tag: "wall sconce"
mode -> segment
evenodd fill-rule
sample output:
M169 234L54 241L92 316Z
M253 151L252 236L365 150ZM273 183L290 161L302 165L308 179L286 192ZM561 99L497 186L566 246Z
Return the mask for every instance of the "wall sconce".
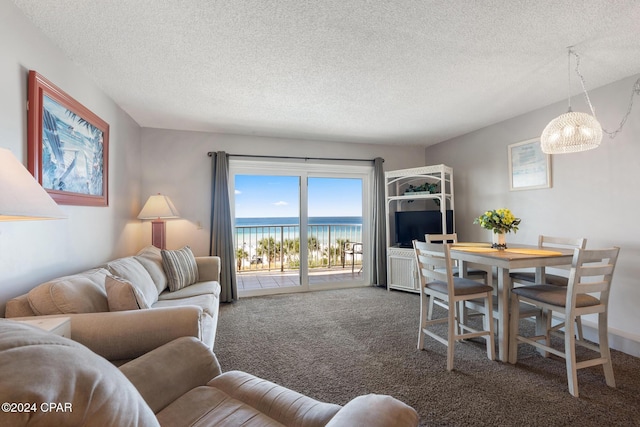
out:
M139 219L152 219L152 245L160 249L166 249L165 233L166 229L165 219L170 219L179 218L179 213L171 201L168 197L159 193L156 195L150 196L137 217Z
M65 214L56 203L23 165L8 149L0 148L0 221L36 220L57 219L67 218Z

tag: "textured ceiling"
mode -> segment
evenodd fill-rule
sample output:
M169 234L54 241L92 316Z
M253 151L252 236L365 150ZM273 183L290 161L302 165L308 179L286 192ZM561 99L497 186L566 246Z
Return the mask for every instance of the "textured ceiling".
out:
M590 89L640 73L640 2L636 0L482 0L314 0L104 0L14 0L15 4L141 126L309 139L398 144L433 144L567 98L567 47L573 45L582 58L581 69ZM572 93L581 90L575 77Z

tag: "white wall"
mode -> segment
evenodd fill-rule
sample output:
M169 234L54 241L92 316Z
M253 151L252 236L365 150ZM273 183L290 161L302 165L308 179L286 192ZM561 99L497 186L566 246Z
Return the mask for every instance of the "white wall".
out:
M619 246L621 251L614 279L610 303L609 322L614 347L640 357L640 268L640 226L638 220L640 209L640 192L637 187L640 180L640 97L636 96L634 108L622 132L613 140L605 136L599 148L585 152L552 156L552 188L526 191L509 191L507 148L509 144L538 137L548 122L566 111L566 102L556 104L427 148L426 153L426 164L444 163L453 167L455 184L456 228L461 239L472 241L487 241L490 237L489 232L473 224L473 219L488 209L508 207L522 220L519 233L507 235L507 242L536 244L538 234L561 236L587 237L587 248ZM605 129L615 130L626 112L632 87L638 76L634 76L592 91L590 95L598 118ZM589 111L583 97L577 96L571 101L575 111Z
M30 23L11 1L0 0L0 126L0 147L8 149L26 165L27 152L26 109L28 70L34 69L110 124L109 207L88 207L62 206L63 211L68 215L68 219L56 221L0 222L0 316L7 300L25 292L44 280L97 265L109 259L131 253L139 246L141 225L135 218L140 208L140 127L96 86L86 74L63 56L61 52Z
M209 237L211 174L211 158L207 156L208 152L224 151L231 154L370 159L381 157L385 159L384 168L388 170L421 166L424 158L424 148L310 141L209 133L176 131L144 128L142 132L142 192L144 200L154 193L168 194L181 215L181 219L167 221L167 248L178 248L188 243L197 255L208 255ZM143 225L141 246L151 241L151 225L146 221ZM198 229L198 222L202 228Z

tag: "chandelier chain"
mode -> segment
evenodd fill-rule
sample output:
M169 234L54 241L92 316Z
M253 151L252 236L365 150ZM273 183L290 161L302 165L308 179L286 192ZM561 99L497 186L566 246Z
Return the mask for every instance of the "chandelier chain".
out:
M627 111L620 123L618 128L614 131L609 131L603 128L602 131L612 139L621 131L629 116L632 110L634 101L634 95L640 95L640 78L638 78L635 83L632 90ZM576 64L575 71L580 80L585 97L593 116L596 117L595 111L590 99L586 86L585 80L579 69L580 65L580 56L573 49L569 49L569 55L574 55L576 59Z

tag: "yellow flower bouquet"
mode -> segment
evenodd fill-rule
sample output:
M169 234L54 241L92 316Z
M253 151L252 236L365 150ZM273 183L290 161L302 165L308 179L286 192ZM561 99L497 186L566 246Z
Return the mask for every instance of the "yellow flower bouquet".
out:
M506 208L503 208L484 212L485 213L474 220L474 224L480 224L481 227L492 231L497 234L506 233L513 231L515 234L522 219L516 218L510 210Z

